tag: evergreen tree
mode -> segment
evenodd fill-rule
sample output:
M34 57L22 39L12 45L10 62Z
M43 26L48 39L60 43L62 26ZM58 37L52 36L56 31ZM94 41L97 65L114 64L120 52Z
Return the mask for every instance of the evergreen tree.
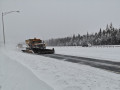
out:
M81 43L87 43L85 42L89 43L88 42L92 44L93 45L120 45L120 28L118 29L113 27L112 23L111 22L109 26L107 23L106 29L102 30L101 27L98 33L97 32L94 34L89 34L88 31L86 35L82 35L78 34L76 37L74 33L74 35L70 37L60 38L55 39L51 39L47 41L46 40L47 45L52 46L72 46L76 45L78 46L83 44Z

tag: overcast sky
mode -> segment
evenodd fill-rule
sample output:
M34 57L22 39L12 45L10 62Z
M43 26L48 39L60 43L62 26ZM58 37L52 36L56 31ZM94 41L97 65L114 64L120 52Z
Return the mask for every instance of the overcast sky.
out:
M87 32L91 33L98 32L101 27L102 29L106 28L106 25L111 23L112 22L114 27L119 28L120 26L120 0L0 0L0 13L9 11L18 10L21 12L19 13L12 13L8 15L8 14L4 16L5 27L6 41L6 42L11 41L15 41L20 42L25 40L25 39L37 37L45 40L46 39L70 36L74 34L77 35L78 33L82 35L87 33ZM0 21L0 40L3 41L2 30L2 24Z

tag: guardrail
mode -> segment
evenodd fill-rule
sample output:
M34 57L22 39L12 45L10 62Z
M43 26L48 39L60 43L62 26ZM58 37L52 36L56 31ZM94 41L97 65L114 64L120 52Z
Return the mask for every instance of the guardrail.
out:
M94 47L99 48L102 47L100 48L108 47L106 48L114 47L112 48L119 47L120 47L120 45L94 45L90 46L87 46L90 47ZM46 46L49 47L62 47L60 48L65 47L76 47L74 48L78 47L82 47L83 46ZM87 47L83 47L85 48L87 48Z
M120 47L120 45L94 45L91 47Z

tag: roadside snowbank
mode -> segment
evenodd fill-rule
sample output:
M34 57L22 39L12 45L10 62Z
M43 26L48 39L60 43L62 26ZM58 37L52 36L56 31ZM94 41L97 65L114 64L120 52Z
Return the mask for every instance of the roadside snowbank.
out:
M1 49L0 52L0 90L54 90L42 81L37 78L32 72L21 64L16 61L13 60L1 52ZM14 54L12 57L13 57L16 55ZM7 52L6 50L5 52Z
M84 65L82 65L74 63L63 61L58 60L46 57L45 57L38 55L29 54L21 52L16 49L12 50L10 50L6 48L7 49L7 52L5 52L6 50L2 50L2 52L8 56L11 59L19 62L31 70L39 79L43 81L49 85L55 89L53 90L120 90L120 75L110 72L99 69Z

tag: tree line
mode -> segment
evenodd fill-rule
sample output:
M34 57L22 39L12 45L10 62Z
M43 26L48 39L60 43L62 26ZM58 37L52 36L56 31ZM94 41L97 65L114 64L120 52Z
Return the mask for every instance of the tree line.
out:
M111 22L109 26L107 23L106 29L103 29L103 30L100 28L99 32L93 33L95 34L89 34L88 31L86 35L80 35L80 34L67 37L62 38L50 39L46 41L47 45L50 46L80 46L85 43L93 45L120 45L120 28L114 28Z

